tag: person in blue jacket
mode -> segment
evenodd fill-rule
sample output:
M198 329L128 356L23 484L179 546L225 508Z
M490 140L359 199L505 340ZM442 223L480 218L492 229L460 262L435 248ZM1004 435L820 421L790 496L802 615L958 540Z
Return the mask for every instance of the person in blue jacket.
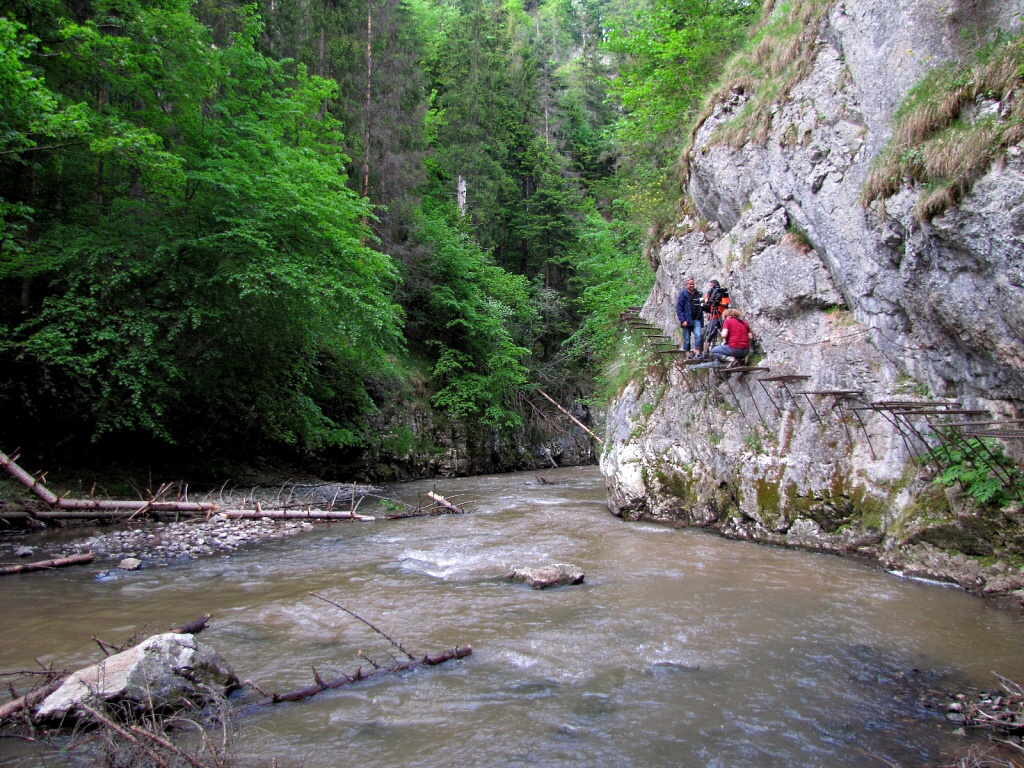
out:
M703 311L701 294L696 290L694 278L690 277L686 282L686 286L681 292L677 301L676 312L682 329L683 339L683 350L687 352L687 358L701 355L702 347Z

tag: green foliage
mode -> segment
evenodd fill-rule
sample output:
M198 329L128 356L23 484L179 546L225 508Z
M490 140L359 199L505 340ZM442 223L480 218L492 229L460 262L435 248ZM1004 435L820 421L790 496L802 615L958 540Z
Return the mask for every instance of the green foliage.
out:
M522 424L514 405L515 395L528 384L528 371L522 362L530 350L515 343L514 331L535 319L529 283L524 276L510 274L497 265L466 232L459 230L458 214L440 207L421 213L414 238L419 244L416 261L408 266L406 303L411 337L436 359L432 372L433 404L455 418L473 417L490 426L511 427Z
M944 468L936 481L947 488L959 484L969 496L982 505L998 507L1007 503L1024 491L1024 472L1007 459L998 445L993 441L972 437L955 446L945 442L931 451L925 458Z
M398 275L389 258L365 246L368 205L346 187L340 125L321 109L334 86L257 52L260 24L251 14L225 47L211 46L209 32L180 0L105 6L96 18L72 22L51 2L50 44L39 63L58 103L79 99L77 108L87 119L82 142L32 157L46 191L33 200L35 232L0 254L0 277L31 282L39 299L24 313L1 316L0 354L73 391L77 414L94 436L139 431L200 446L241 440L253 445L265 440L310 451L359 441L359 415L373 407L364 382L389 370L389 354L401 348L401 314L389 297Z
M573 281L579 292L577 303L584 317L582 325L567 342L569 352L581 360L588 360L602 367L607 366L619 355L625 329L620 317L626 307L643 303L653 284L654 275L642 254L643 232L624 218L606 220L591 202L586 210L575 260L576 275ZM625 207L619 206L615 210L626 212Z
M619 97L629 116L617 128L620 140L630 145L672 149L694 115L709 84L713 81L726 57L744 39L747 27L756 16L760 5L756 3L737 3L730 0L684 0L680 2L649 0L620 17L612 29L609 48L622 58L621 74L611 85L612 93Z
M38 47L39 39L27 33L25 26L7 18L0 17L0 168L5 172L20 170L29 165L32 153L43 149L49 141L75 141L82 131L83 116L75 104L63 104L28 62ZM21 240L31 222L33 209L23 201L4 195L0 197L0 249L14 256L21 253ZM4 265L0 262L0 279L5 275Z
M744 438L744 445L752 452L759 455L767 453L759 430L756 428Z
M645 0L611 17L608 47L619 63L619 75L608 83L611 93L621 104L625 115L614 125L614 133L622 158L624 192L643 222L668 223L678 212L679 188L668 169L678 156L704 97L728 57L745 39L747 27L757 15L761 3L737 3L732 0L684 0L678 3L667 0Z
M624 10L605 0L560 0L536 4L495 0L387 0L362 6L329 2L243 4L245 0L37 0L9 5L0 23L0 385L4 438L49 431L52 441L139 435L192 450L286 451L307 457L366 442L365 417L378 398L413 389L450 417L505 428L520 426L523 393L538 384L567 397L586 396L596 382L607 391L655 362L648 348L629 341L617 316L625 306L642 302L654 279L642 253L645 219L664 206L667 163L703 86L754 10L746 5L653 2L654 15ZM610 126L620 113L607 89L612 81L629 115L616 131ZM457 178L468 182L468 212L454 210ZM613 12L629 23L616 25L612 50L604 46ZM405 364L420 369L421 386L402 381ZM627 69L616 81L616 55ZM622 140L633 154L621 163Z

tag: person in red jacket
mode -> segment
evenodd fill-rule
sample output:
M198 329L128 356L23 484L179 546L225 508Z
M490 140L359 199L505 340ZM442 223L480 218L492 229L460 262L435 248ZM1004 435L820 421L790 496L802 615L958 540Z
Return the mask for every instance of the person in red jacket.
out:
M733 358L729 365L735 365L741 362L750 354L752 336L749 325L740 316L739 311L730 307L723 312L723 326L722 330L723 344L714 347L711 351L712 356L721 362L725 362L729 358Z

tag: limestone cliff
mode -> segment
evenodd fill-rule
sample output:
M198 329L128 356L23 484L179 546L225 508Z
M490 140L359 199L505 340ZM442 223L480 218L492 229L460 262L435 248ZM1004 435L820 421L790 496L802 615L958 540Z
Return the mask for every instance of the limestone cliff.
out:
M759 117L751 88L740 84L723 89L696 130L684 173L693 210L651 253L657 282L639 315L679 338L673 304L687 276L721 279L754 330L762 371L728 375L712 370L691 370L669 355L650 355L651 364L628 384L608 409L606 447L600 460L613 513L715 528L727 536L873 557L884 564L1024 601L1024 528L1020 503L984 509L954 487L944 490L917 458L936 442L927 420L981 419L982 415L901 417L867 406L885 400L954 401L957 410L986 410L989 421L1020 418L1024 407L1024 155L1019 142L1000 149L958 203L928 220L914 210L924 190L910 183L881 203L862 204L868 174L893 136L895 112L928 70L964 55L1000 30L1017 33L1024 10L1021 0L844 0L801 16L803 67ZM960 111L961 121L1008 113L1014 94L982 94ZM1024 441L1006 441L1002 448L1019 462ZM779 375L806 376L786 382L759 380ZM755 128L737 132L744 121L761 120Z

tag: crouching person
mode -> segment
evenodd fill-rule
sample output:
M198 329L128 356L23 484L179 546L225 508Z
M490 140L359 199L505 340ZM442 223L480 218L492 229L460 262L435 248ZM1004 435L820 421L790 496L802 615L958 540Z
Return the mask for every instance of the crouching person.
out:
M741 318L738 310L730 308L723 311L723 326L721 332L724 343L715 347L710 351L713 357L722 362L729 361L729 365L737 365L745 361L751 351L751 341L752 335L749 325Z

